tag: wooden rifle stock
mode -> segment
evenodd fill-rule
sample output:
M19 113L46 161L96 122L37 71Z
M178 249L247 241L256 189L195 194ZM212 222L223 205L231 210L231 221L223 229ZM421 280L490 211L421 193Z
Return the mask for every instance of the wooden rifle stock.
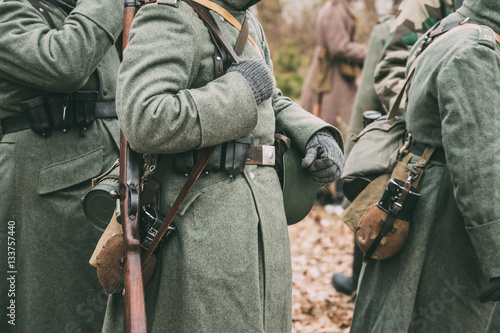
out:
M139 233L139 210L140 179L141 155L130 148L122 131L120 131L120 207L125 249L125 259L124 268L125 272L124 289L125 313L124 328L124 332L131 333L146 333L147 329L145 306L144 289L141 262L141 249ZM126 46L128 41L130 27L139 5L135 0L125 0L124 16L123 43L123 50Z

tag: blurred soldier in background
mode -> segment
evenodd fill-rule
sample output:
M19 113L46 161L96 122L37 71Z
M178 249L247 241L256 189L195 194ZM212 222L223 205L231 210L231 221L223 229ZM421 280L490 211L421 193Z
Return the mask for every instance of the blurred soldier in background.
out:
M409 236L405 246L394 257L380 261L369 259L364 269L353 317L351 332L495 332L498 319L494 314L495 302L500 301L500 231L497 204L498 200L497 179L499 145L495 142L499 119L500 48L498 44L500 28L500 6L496 0L468 0L456 13L446 17L440 27L457 26L469 19L473 23L485 25L446 34L421 57L411 82L406 110L407 128L415 140L408 149L416 155L411 161L421 160L414 147L421 145L437 147L426 169L420 188L421 197L412 217Z
M344 129L343 134L345 134L350 117L352 106L356 92L356 75L358 75L366 53L366 45L357 44L354 40L356 21L348 0L328 0L320 10L317 25L317 45L302 93L300 104L305 109L313 113L334 126Z
M354 40L356 21L348 0L328 0L320 10L317 25L317 45L301 96L300 104L303 108L340 129L343 135L345 136L356 91L356 79L359 75L366 51L366 45L357 44ZM331 185L331 189L323 189L320 193L320 203L329 203L333 194L337 202L341 202L342 198L341 181Z
M103 293L94 268L87 264L101 233L91 225L84 215L80 199L91 187L91 179L106 170L118 157L118 143L119 127L114 106L115 84L120 57L113 45L122 30L122 1L67 0L40 1L34 0L0 0L0 112L2 139L0 145L0 233L2 248L0 256L3 271L0 293L2 313L0 323L0 332L101 332L107 296Z

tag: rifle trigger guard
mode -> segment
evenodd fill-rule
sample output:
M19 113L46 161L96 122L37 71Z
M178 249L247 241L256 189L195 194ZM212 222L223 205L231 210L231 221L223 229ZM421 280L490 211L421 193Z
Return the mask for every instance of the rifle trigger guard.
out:
M135 216L138 211L139 205L139 199L138 201L139 196L138 192L136 188L129 188L129 215L131 215Z

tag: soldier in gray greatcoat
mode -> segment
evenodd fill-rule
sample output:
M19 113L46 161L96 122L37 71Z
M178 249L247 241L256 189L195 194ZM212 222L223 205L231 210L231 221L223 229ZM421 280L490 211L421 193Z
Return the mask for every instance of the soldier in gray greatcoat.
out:
M428 46L428 50L419 57L408 93L406 112L407 129L415 139L408 149L415 154L410 163L419 162L421 153L415 147L426 145L436 148L425 170L420 185L421 196L412 214L408 238L402 249L393 257L380 261L369 259L364 268L353 315L351 332L489 332L498 320L493 314L500 298L500 238L499 181L496 173L500 170L498 132L500 120L500 45L500 6L497 0L466 0L462 7L442 20L441 27L458 25L469 21L475 23L465 29L448 32ZM413 56L421 39L412 50ZM413 63L410 55L409 66Z
M99 232L89 222L84 215L80 199L91 187L91 179L104 171L117 159L119 126L114 105L116 76L119 64L119 57L114 45L122 28L122 3L118 1L68 0L0 0L0 114L2 138L0 145L0 260L2 271L0 294L1 315L0 332L99 332L102 327L107 297L102 291L93 268L87 262L99 238Z
M327 123L305 111L275 88L269 49L260 22L246 9L258 1L238 0L215 0L210 2L212 16L230 44L235 45L239 32L232 17L240 24L248 18L249 36L256 42L247 41L239 64L231 66L226 74L215 80L214 57L215 46L204 23L190 6L181 0L174 7L166 2L149 4L141 8L135 18L119 72L117 95L117 109L122 129L132 148L138 152L152 154L171 154L167 171L161 185L161 213L166 213L186 180L183 170L176 170L174 160L181 153L234 141L250 133L253 137L253 146L272 146L275 129L280 128L290 137L295 147L305 156L303 163L319 184L331 182L338 178L342 162L342 141L339 131ZM270 165L247 165L242 172L233 176L225 171L210 171L199 178L174 221L177 228L160 251L155 273L145 288L148 332L291 332L291 259L282 192L276 170ZM120 332L123 326L123 296L112 295L108 304L104 332Z

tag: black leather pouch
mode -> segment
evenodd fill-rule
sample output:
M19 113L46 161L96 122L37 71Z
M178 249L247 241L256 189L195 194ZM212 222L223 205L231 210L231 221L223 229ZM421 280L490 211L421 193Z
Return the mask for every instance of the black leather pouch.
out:
M53 94L46 97L45 100L46 110L50 118L55 129L67 130L74 125L74 112L73 110L72 101L69 94Z
M51 132L52 127L49 116L46 111L45 106L44 100L42 96L39 96L32 99L20 102L21 109L27 114L32 129L36 134L45 136L49 136Z
M238 174L243 172L250 147L253 140L253 137L250 133L233 141L228 142L227 145L226 152L224 169L232 175L234 176Z
M76 121L77 125L82 129L85 129L89 126L94 122L95 118L96 105L98 97L98 91L79 91L74 94L74 102Z

